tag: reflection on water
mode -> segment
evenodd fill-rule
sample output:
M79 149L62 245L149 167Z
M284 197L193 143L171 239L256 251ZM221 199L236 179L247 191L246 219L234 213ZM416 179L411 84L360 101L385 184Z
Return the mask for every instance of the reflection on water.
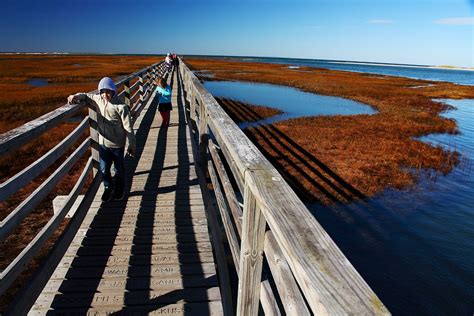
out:
M421 139L452 150L457 149L462 154L460 164L447 176L439 175L434 182L431 175L423 177L416 187L405 191L387 190L382 194L365 202L353 203L349 205L340 205L329 208L318 205L308 205L312 212L356 268L385 304L395 314L412 315L472 315L474 307L474 179L471 168L474 155L474 100L442 100L458 109L447 111L444 116L455 119L459 127L460 135L439 134L427 136Z
M244 82L216 81L204 82L204 87L211 92L214 96L232 99L246 103L276 108L284 112L283 114L256 122L242 124L241 129L251 125L266 124L297 117L323 115L344 115L373 114L377 112L368 105L359 102L337 97L325 96L306 92L293 88L276 85Z
M48 85L48 80L43 78L33 78L29 80L28 80L27 84L32 86L39 87Z

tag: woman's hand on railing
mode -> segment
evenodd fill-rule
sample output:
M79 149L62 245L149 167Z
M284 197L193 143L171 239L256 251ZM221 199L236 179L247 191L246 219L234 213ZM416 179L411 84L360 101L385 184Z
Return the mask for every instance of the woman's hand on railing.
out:
M85 99L85 95L81 93L76 93L78 94L71 95L67 98L68 102L68 104L74 104L79 103L79 102L84 100Z

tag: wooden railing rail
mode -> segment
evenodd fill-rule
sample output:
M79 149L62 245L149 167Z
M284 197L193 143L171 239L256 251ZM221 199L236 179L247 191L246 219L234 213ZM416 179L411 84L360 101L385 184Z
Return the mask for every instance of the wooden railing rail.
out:
M184 63L180 60L180 72L186 97L190 123L195 127L200 143L201 167L209 172L225 230L239 279L237 305L237 315L257 315L260 301L266 314L279 314L278 304L272 300L278 299L287 314L301 315L318 314L390 314L384 305L351 264L277 171L230 118ZM271 278L276 286L276 291L269 286L267 278ZM269 267L262 278L262 268L266 263Z
M70 223L74 223L72 229L69 224L67 230L68 237L59 239L66 244L56 245L54 249L67 249L67 243L72 240L72 236L78 228L98 188L100 182L99 175L94 168L98 168L98 147L97 114L95 108L89 106L89 113L74 130L53 148L29 166L0 184L0 201L4 201L30 182L36 179L39 175L64 156L80 138L85 136L86 129L90 129L90 134L64 161L46 180L23 201L4 219L0 223L0 242L4 241L18 226L27 215L54 189L57 184L82 157L91 149L93 154L88 160L79 178L60 209L53 216L37 235L23 250L0 274L0 296L6 291L43 246L46 241L57 229L71 208L85 184L86 180L94 170L92 184L89 188L87 194L80 204ZM35 139L43 133L52 128L57 126L67 118L75 115L87 105L84 103L71 105L67 104L61 107L0 136L0 155L11 153L26 143ZM119 93L130 107L133 119L137 118L152 94L157 76L164 76L165 69L162 62L154 64L123 78L116 83ZM43 275L38 279L41 284L28 285L37 293L38 289L45 285L49 275ZM21 304L25 305L32 304L36 298L32 293L26 294L27 300L21 300ZM60 255L56 254L56 258L47 262L58 264ZM52 273L53 267L43 267L41 271L48 271ZM134 82L130 87L129 82Z

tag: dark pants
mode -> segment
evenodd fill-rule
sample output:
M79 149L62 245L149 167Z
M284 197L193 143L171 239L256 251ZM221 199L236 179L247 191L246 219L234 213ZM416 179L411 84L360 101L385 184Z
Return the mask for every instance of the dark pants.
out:
M167 127L169 126L170 116L170 111L164 111L160 112L160 114L162 118L162 125L163 127Z
M102 177L104 186L108 188L112 188L112 180L110 170L113 162L114 165L115 173L115 184L118 186L123 186L124 182L124 148L111 148L101 145L100 144L99 150L100 170Z

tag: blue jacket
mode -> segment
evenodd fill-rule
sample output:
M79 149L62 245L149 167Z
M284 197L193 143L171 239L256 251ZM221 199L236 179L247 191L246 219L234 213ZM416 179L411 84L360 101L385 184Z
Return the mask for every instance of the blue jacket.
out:
M156 87L155 92L159 94L160 94L159 101L159 103L171 103L171 95L172 91L170 86L168 84L165 88L159 87L161 86Z

